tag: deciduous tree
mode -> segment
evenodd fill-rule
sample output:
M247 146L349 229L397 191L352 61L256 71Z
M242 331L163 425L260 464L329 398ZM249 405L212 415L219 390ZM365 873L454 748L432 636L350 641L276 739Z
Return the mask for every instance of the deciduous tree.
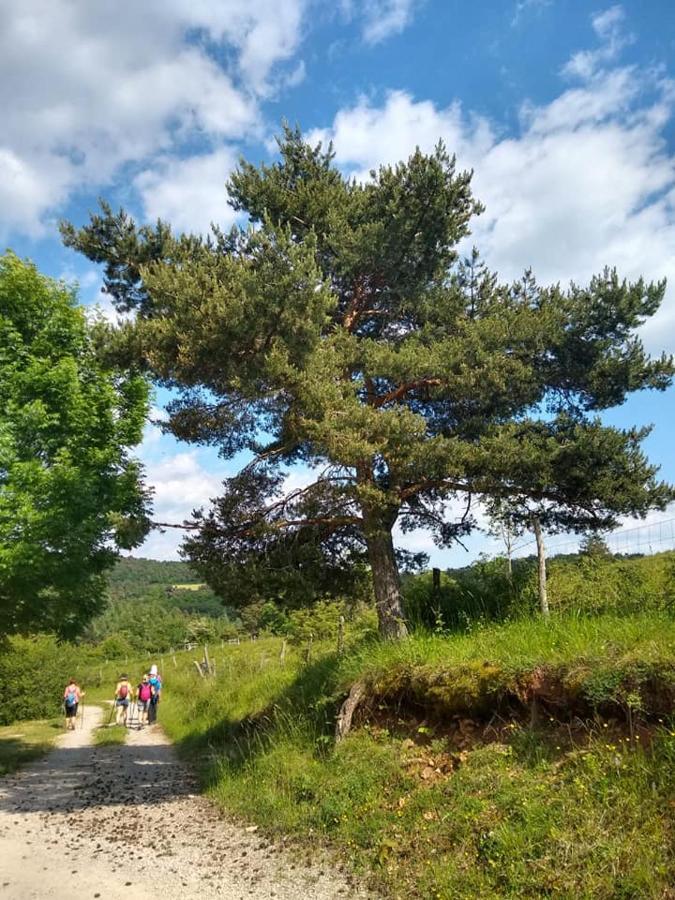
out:
M117 547L133 547L141 542L147 527L146 501L139 464L130 457L128 449L140 441L147 410L148 386L144 378L107 369L96 360L88 326L73 289L41 275L34 266L9 253L0 258L0 635L31 630L48 630L72 637L103 605L105 570L115 561Z

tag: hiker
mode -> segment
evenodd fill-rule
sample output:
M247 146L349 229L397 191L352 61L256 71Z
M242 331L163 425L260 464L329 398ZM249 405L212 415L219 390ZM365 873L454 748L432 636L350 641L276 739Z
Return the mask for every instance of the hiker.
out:
M75 726L79 702L84 693L80 688L74 678L71 677L68 682L65 688L63 698L63 703L65 711L65 724L66 730L75 730Z
M156 665L152 665L150 669L149 678L149 682L152 692L148 714L149 725L155 723L157 719L157 707L160 701L160 695L162 686L162 682Z
M148 674L143 674L142 680L137 689L137 707L139 718L139 723L141 727L149 723L149 714L151 703L153 690Z
M133 690L126 674L121 674L116 686L114 699L116 710L116 725L124 724L126 727L128 718L129 705L133 697Z

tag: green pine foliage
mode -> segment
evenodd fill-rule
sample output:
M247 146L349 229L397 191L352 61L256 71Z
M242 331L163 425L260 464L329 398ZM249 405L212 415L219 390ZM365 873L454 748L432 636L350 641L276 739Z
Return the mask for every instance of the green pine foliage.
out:
M413 561L394 550L393 527L429 529L439 546L448 546L476 527L469 500L478 496L508 501L525 521L534 514L546 531L611 528L620 515L645 515L650 508L664 508L674 495L641 450L648 429L619 429L603 425L600 413L640 389L665 390L674 375L671 358L650 359L639 340L638 328L659 309L666 285L624 281L609 268L584 285L539 285L530 271L513 284L502 284L474 252L463 260L457 251L481 205L472 195L470 173L460 172L444 146L375 171L366 183L346 178L335 165L332 149L307 144L298 130L286 128L279 142L279 158L270 164L241 163L228 183L230 205L248 216L249 227L202 237L174 235L166 223L143 227L105 205L83 229L63 224L64 242L105 267L105 286L119 308L136 310L136 320L101 336L105 353L147 368L158 382L178 388L181 396L169 405L169 427L179 438L214 445L226 459L246 449L254 458L225 484L211 510L196 515L184 549L193 566L217 592L239 606L271 598L287 607L352 590L369 564L381 633L392 638L405 635L398 568ZM302 489L284 492L285 466L305 463L315 468L316 481ZM457 500L466 503L465 515L451 516Z

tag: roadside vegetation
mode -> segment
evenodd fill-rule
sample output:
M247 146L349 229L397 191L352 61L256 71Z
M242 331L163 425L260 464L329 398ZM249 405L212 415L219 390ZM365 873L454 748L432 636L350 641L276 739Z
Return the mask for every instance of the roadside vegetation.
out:
M97 746L112 746L126 743L127 729L122 725L112 725L108 727L105 721L102 725L94 729L93 733L94 743Z
M40 757L50 750L56 737L63 731L63 720L56 718L32 720L16 722L10 725L0 727L0 776L12 773L22 766Z
M417 636L397 645L348 637L346 654L338 657L332 644L314 645L309 663L306 647L291 648L282 659L282 641L271 639L217 653L217 677L203 679L183 664L173 675L162 713L163 724L188 759L199 760L204 785L222 806L272 833L327 841L393 897L662 897L675 873L671 854L675 736L669 716L675 695L675 623L661 612L625 617L563 618L548 624L534 619L476 627L466 634ZM350 734L337 745L334 738L336 713L356 680L366 688Z
M407 615L415 630L407 641L381 642L372 607L362 600L327 600L295 611L265 600L249 607L247 624L234 620L241 644L208 638L214 676L201 676L195 665L204 648L150 655L127 646L116 655L112 633L96 644L87 638L76 645L47 636L11 637L0 654L0 679L5 686L3 714L32 719L58 714L64 678L73 673L86 691L85 704L107 701L122 669L134 679L154 661L162 668L166 686L159 719L188 763L198 769L204 788L224 809L270 834L326 843L387 896L424 898L589 897L664 897L675 876L672 824L675 795L675 620L672 615L675 553L633 559L583 555L549 561L550 622L538 617L535 560L515 560L509 577L504 560L482 560L464 569L444 572L435 587L430 573L407 577L403 586ZM46 750L63 724L60 719L9 725L0 741L4 772ZM149 569L141 562L141 587L123 569L124 587L115 587L117 599L141 607L158 582L143 580ZM355 684L360 692L349 734L337 743L335 718ZM124 728L102 727L94 731L96 744L111 745L125 741ZM195 585L183 568L162 573L161 566L151 578L183 578L170 584ZM40 672L41 691L33 691L35 672ZM342 617L342 653L337 650Z

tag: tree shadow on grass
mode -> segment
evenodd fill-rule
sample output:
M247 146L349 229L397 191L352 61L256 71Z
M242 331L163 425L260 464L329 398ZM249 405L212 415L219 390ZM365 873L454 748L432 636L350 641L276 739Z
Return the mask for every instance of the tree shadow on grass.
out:
M22 766L39 758L49 751L51 744L47 742L38 743L25 740L18 737L0 737L0 777L14 772Z

